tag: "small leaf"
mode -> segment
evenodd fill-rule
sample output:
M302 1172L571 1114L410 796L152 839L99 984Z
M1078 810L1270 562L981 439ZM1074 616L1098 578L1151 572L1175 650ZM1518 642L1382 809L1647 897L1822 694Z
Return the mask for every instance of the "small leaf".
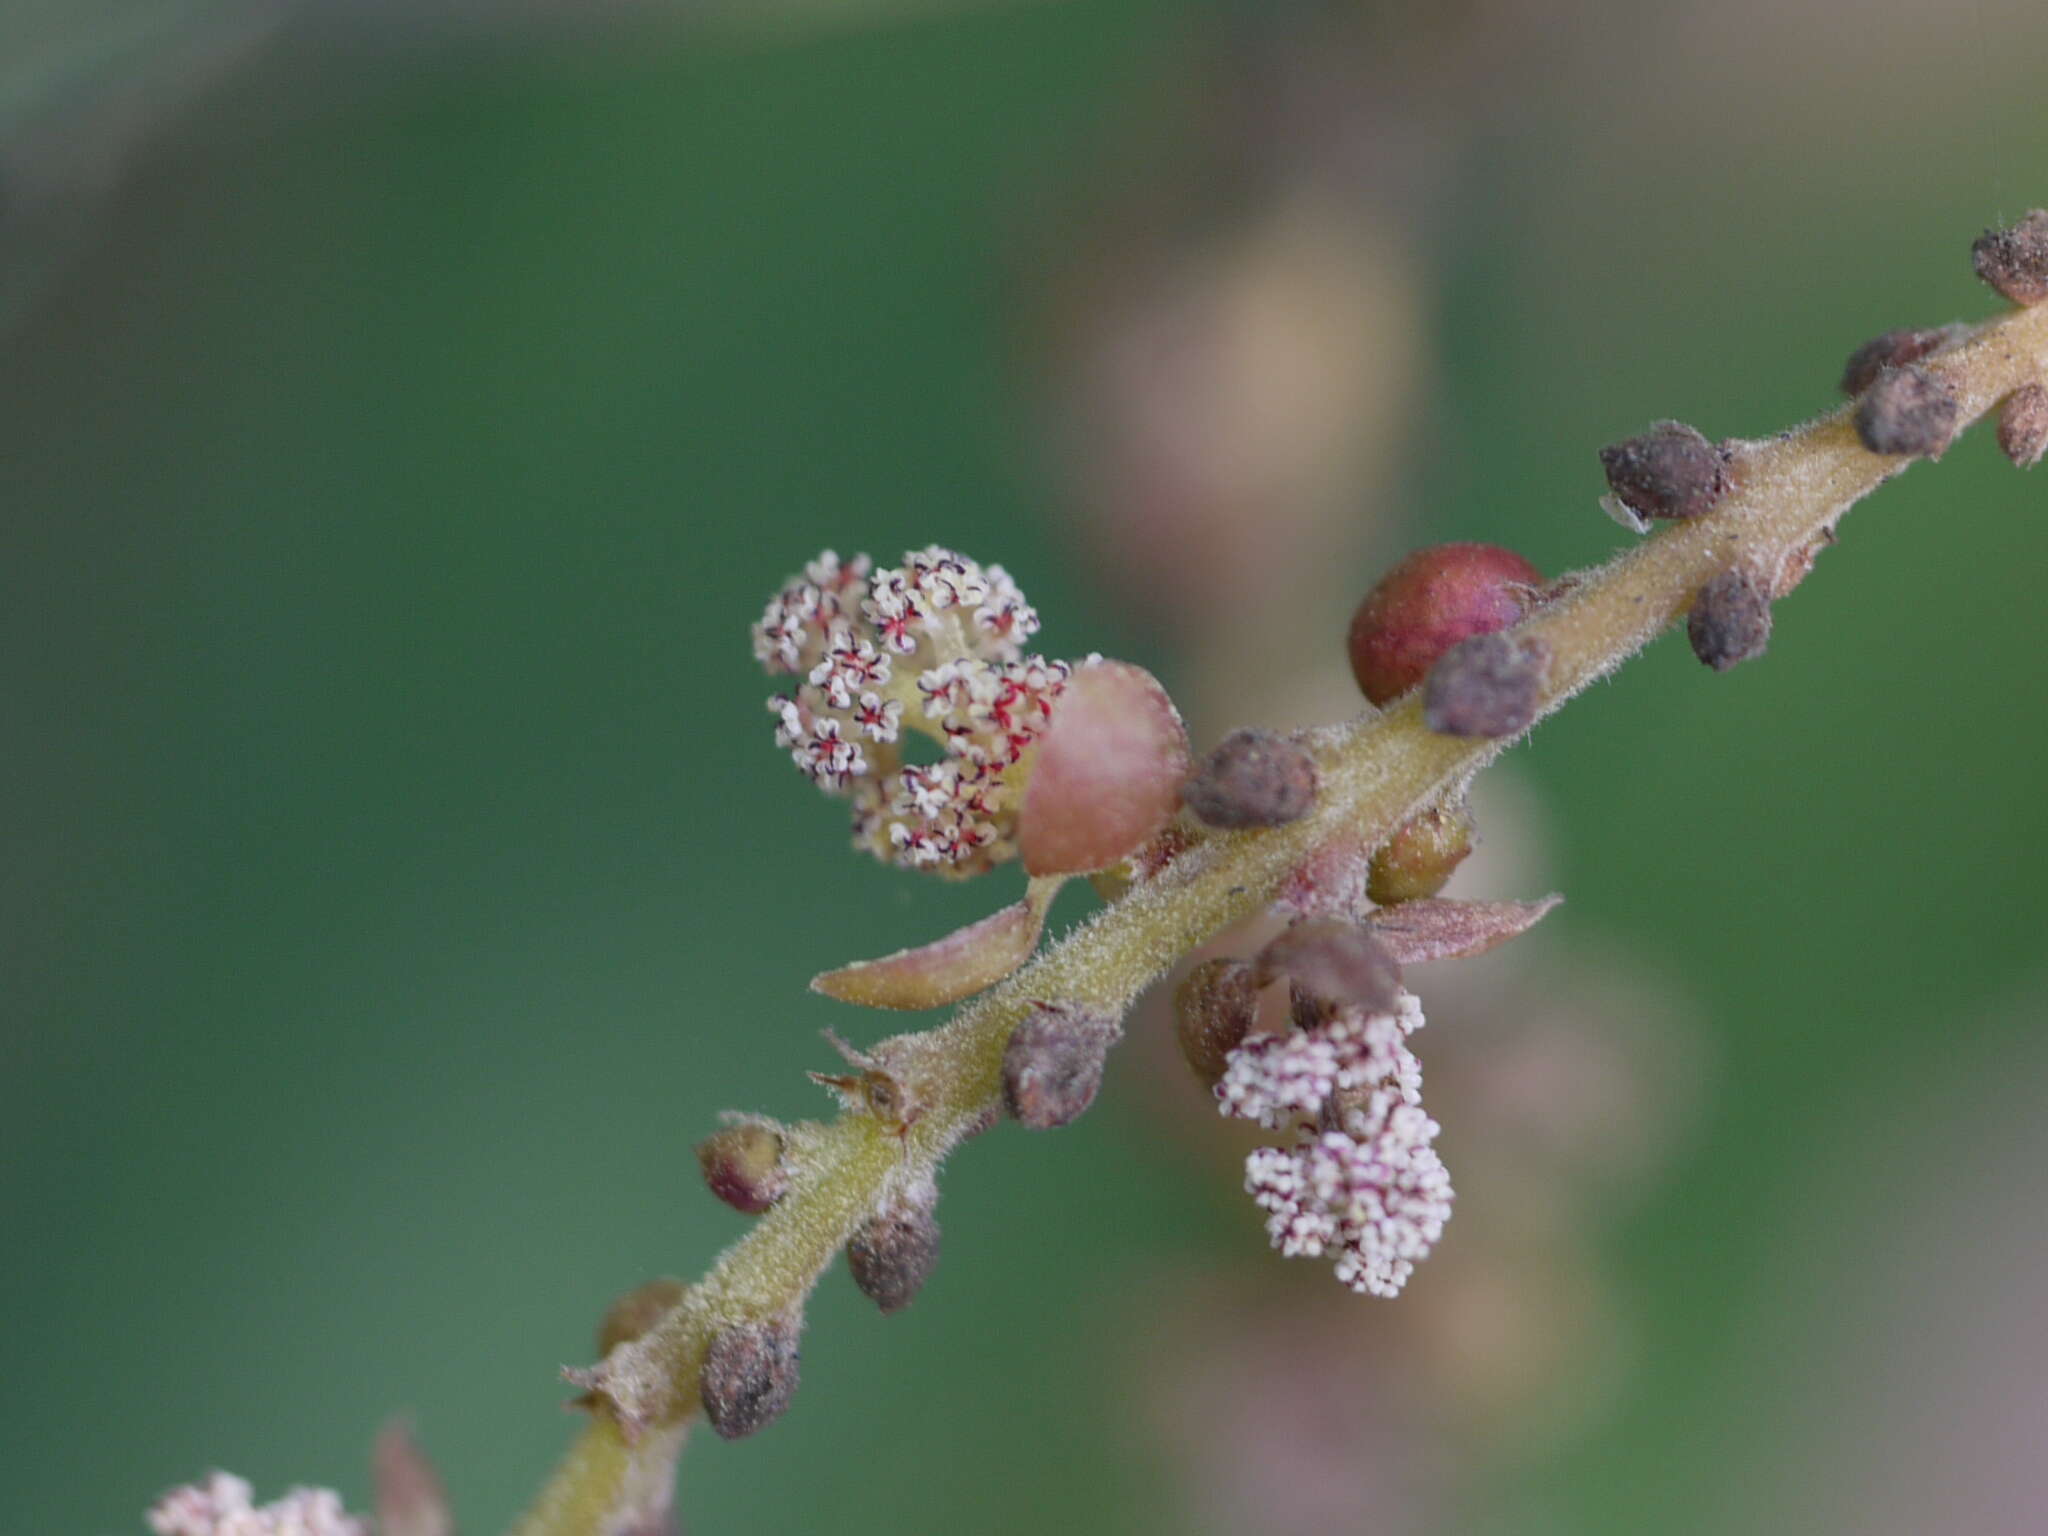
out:
M1042 931L1045 914L1064 877L1032 879L1024 900L931 943L823 973L811 980L812 990L842 1001L870 1007L899 1010L928 1009L956 1002L990 987L1015 971L1034 952Z
M1367 918L1367 927L1402 965L1479 955L1523 933L1562 901L1561 895L1553 894L1534 902L1420 899L1377 912Z
M375 1487L376 1530L383 1536L452 1536L455 1525L441 1478L403 1420L392 1420L378 1433L373 1454L373 1479Z

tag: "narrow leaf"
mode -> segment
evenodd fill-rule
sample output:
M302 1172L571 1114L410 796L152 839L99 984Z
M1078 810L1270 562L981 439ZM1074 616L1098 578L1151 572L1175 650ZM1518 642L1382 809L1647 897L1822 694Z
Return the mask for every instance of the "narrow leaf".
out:
M1404 965L1479 955L1523 933L1562 901L1561 895L1552 894L1534 902L1425 899L1406 902L1371 913L1366 925L1400 964Z
M990 987L1016 970L1036 949L1043 927L1045 912L1064 877L1032 879L1024 900L931 943L823 973L811 980L812 990L845 1002L884 1009L923 1010L956 1002Z

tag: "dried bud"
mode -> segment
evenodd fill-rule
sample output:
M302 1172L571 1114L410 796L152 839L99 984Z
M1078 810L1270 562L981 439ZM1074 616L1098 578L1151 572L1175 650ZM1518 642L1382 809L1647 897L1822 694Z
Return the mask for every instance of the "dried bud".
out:
M2038 382L2030 382L2013 391L2002 405L1997 427L1997 441L2002 452L2018 467L2028 468L2040 462L2048 448L2048 389Z
M1182 1053L1197 1077L1205 1086L1213 1087L1226 1070L1228 1054L1242 1042L1256 1021L1259 989L1251 965L1237 959L1213 958L1194 967L1175 993L1176 1033Z
M1872 452L1886 455L1939 457L1955 433L1960 406L1948 382L1918 364L1900 368L1883 370L1864 393L1856 411L1855 424L1864 446Z
M1761 580L1746 566L1732 566L1720 572L1704 586L1691 608L1687 627L1689 639L1697 658L1718 672L1764 653L1772 628L1771 600Z
M868 1220L855 1232L846 1249L849 1269L858 1289L878 1306L884 1315L896 1312L913 1300L936 1266L940 1248L940 1229L928 1204L905 1204Z
M679 1303L686 1289L681 1281L664 1277L643 1284L617 1297L607 1308L600 1321L597 1332L597 1351L600 1357L607 1356L618 1345L641 1337Z
M1370 861L1366 895L1380 907L1436 896L1449 880L1457 867L1472 851L1473 820L1463 808L1432 807L1402 826Z
M1378 706L1411 691L1448 650L1473 636L1495 632L1520 622L1542 582L1541 573L1523 557L1505 548L1477 543L1453 543L1417 550L1390 570L1361 602L1352 619L1346 642L1354 676L1367 699Z
M799 1320L792 1315L767 1321L732 1325L715 1335L708 1346L699 1379L699 1391L707 1419L717 1434L728 1440L746 1437L769 1425L787 1409L799 1384Z
M782 1164L783 1138L766 1124L752 1121L727 1126L699 1144L696 1151L707 1187L720 1199L743 1213L757 1214L770 1208L782 1195L787 1185L787 1173Z
M1885 332L1860 346L1847 359L1840 382L1841 392L1852 397L1859 395L1874 382L1883 369L1916 362L1937 350L1949 340L1953 332L1949 327L1928 329L1898 329Z
M2014 304L2030 306L2048 299L2048 210L2036 209L2008 229L1987 231L1972 246L1973 265L1977 276Z
M1104 1015L1070 1005L1034 1004L1033 1011L1012 1033L1003 1056L1003 1097L1007 1111L1027 1128L1048 1129L1071 1123L1091 1105L1099 1089L1108 1048L1120 1036L1120 1025Z
M373 1447L372 1468L375 1493L375 1528L379 1536L453 1536L455 1523L441 1476L403 1420L393 1420L380 1431Z
M1205 825L1225 829L1278 826L1300 819L1314 804L1318 775L1313 757L1302 745L1267 731L1239 730L1226 738L1199 765L1180 791L1183 803Z
M1673 420L1656 423L1646 433L1602 448L1598 453L1611 491L1632 512L1643 518L1684 519L1706 513L1729 489L1728 454L1690 426Z
M1339 918L1311 918L1297 921L1267 944L1258 955L1253 980L1262 985L1285 973L1308 996L1340 1005L1356 1005L1376 1014L1391 1010L1400 991L1401 969L1381 943L1362 925Z
M1018 819L1019 848L1027 872L1035 876L1104 869L1129 855L1162 829L1178 810L1179 787L1189 771L1186 731L1164 687L1144 669L1123 662L1095 661L1077 669L1065 685L1050 724L1035 751Z
M1430 672L1424 691L1424 720L1431 731L1459 737L1500 738L1527 728L1537 717L1549 655L1548 647L1538 640L1495 634L1476 637L1454 648Z

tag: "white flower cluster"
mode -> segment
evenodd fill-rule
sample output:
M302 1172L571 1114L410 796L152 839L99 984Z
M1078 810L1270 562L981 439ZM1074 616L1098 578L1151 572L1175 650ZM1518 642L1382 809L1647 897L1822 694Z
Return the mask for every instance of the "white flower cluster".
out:
M366 1536L366 1523L346 1514L338 1494L328 1489L294 1488L277 1501L258 1507L252 1503L252 1486L243 1479L218 1470L202 1482L167 1491L149 1511L146 1520L155 1536Z
M1274 1246L1289 1256L1332 1256L1338 1280L1358 1291L1391 1298L1440 1237L1454 1198L1448 1174L1432 1145L1441 1128L1421 1107L1421 1067L1405 1041L1424 1021L1417 999L1403 991L1391 1013L1370 1014L1358 1007L1340 1008L1310 1029L1250 1038L1232 1052L1216 1091L1222 1114L1297 1133L1293 1146L1259 1148L1246 1159L1246 1189L1268 1214L1267 1229Z
M1013 855L1018 791L1004 779L1048 725L1052 706L1072 670L1066 663L1022 654L1021 646L1039 627L1038 617L1001 566L981 566L952 551L935 546L906 554L900 567L875 570L865 554L844 563L828 550L772 598L753 630L754 653L770 673L802 678L793 692L771 698L777 741L814 783L854 801L855 843L888 862L958 875L976 873ZM905 764L898 741L905 725L938 741L946 755L934 764Z

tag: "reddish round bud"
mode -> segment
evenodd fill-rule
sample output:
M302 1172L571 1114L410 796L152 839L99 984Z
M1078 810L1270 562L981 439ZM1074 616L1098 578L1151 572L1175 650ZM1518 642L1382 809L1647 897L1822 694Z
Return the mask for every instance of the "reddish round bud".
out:
M1005 1048L1002 1067L1004 1105L1011 1115L1028 1128L1045 1129L1060 1127L1079 1117L1092 1104L1101 1084L1107 1050L1121 1032L1115 1021L1087 1009L1034 1003L1033 1013L1015 1028Z
M597 1329L597 1348L600 1356L608 1355L617 1345L641 1337L679 1303L685 1291L683 1283L672 1278L661 1278L646 1283L619 1296L606 1309Z
M786 1410L799 1383L798 1319L785 1316L764 1322L736 1324L717 1333L707 1348L699 1379L700 1399L713 1430L727 1440L746 1437L769 1425Z
M787 1174L782 1164L783 1141L779 1134L766 1125L751 1122L727 1126L698 1145L696 1151L707 1187L721 1200L742 1212L755 1215L770 1208L787 1188Z
M1367 699L1380 706L1416 687L1440 657L1463 640L1507 628L1522 619L1543 579L1535 567L1511 550L1481 543L1452 543L1418 550L1392 568L1366 596L1352 618L1347 641L1352 671Z
M1457 867L1472 851L1473 821L1464 810L1434 807L1402 826L1370 860L1367 893L1371 901L1382 907L1435 896L1445 887Z
M1167 825L1178 810L1180 786L1189 773L1186 731L1164 687L1144 669L1118 661L1096 661L1077 668L1058 697L1051 721L1033 756L1018 820L1019 849L1026 871L1033 875L1079 873L1102 869L1128 856Z
M886 1315L909 1305L936 1267L940 1248L940 1229L927 1205L905 1205L872 1218L857 1229L846 1248L848 1266L858 1289Z
M1176 1036L1183 1055L1200 1082L1213 1088L1226 1071L1229 1053L1241 1044L1257 1020L1259 989L1253 977L1253 966L1241 960L1215 957L1194 967L1175 992Z

